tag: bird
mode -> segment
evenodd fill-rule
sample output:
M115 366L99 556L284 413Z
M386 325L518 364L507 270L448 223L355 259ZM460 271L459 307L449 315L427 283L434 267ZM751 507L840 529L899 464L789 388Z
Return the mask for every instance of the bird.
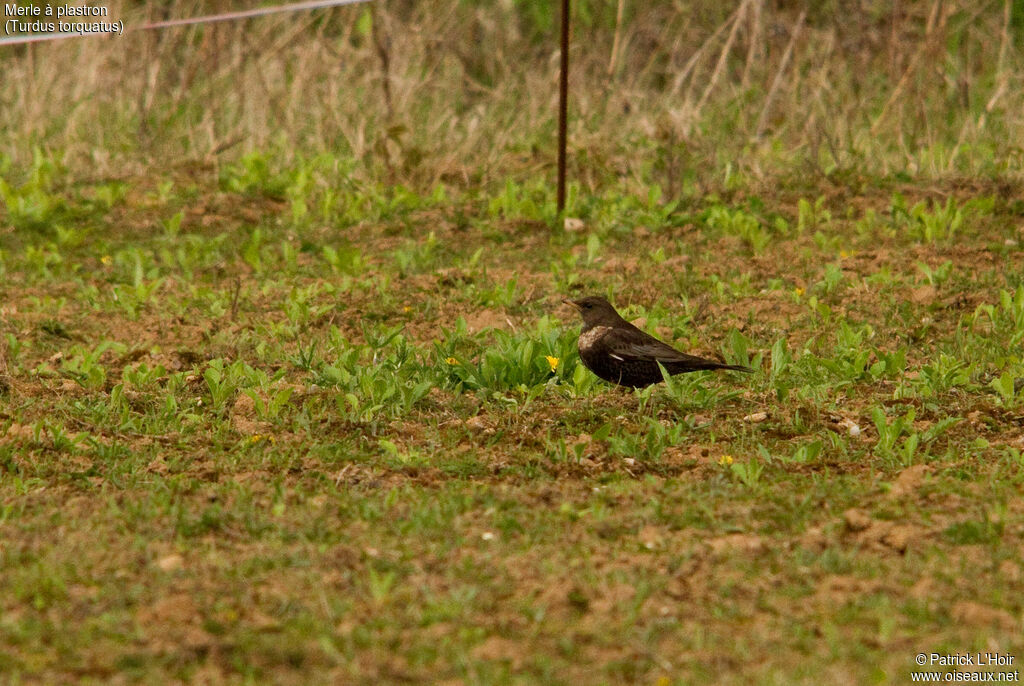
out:
M646 333L621 317L608 300L601 296L593 295L574 300L562 300L577 309L583 320L583 327L578 339L578 349L583 365L600 378L611 383L632 388L641 388L663 381L663 376L659 364L671 375L703 370L729 370L751 373L753 369L740 365L731 365L684 353Z

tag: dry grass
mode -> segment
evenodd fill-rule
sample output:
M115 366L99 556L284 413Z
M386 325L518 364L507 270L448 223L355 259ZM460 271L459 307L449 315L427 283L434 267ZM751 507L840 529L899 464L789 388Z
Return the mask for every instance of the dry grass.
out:
M19 165L27 163L34 145L58 155L71 167L119 175L128 168L198 159L225 160L247 150L276 148L284 159L327 151L353 163L355 174L425 187L441 181L469 187L545 173L551 164L557 54L546 22L555 20L549 7L526 12L527 3L480 5L392 2L192 28L132 33L120 39L75 40L6 49L0 127L11 133L1 151ZM675 195L692 176L719 186L725 168L762 180L780 167L815 176L850 169L871 173L945 174L1020 171L1019 146L1024 98L1020 82L1019 18L1007 2L927 2L822 4L799 12L796 3L744 0L716 9L663 2L626 6L620 25L614 8L581 2L575 26L572 82L574 175L589 192L612 185L642 188L654 181ZM230 3L168 3L166 15L187 16L228 8ZM165 15L112 2L111 13L132 25Z

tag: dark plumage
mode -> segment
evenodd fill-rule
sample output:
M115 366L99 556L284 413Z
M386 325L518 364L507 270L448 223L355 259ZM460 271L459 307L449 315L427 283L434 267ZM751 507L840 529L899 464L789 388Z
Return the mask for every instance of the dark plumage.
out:
M623 319L606 299L600 296L589 296L576 300L564 300L580 312L584 323L578 342L578 350L584 365L599 377L612 383L635 388L644 387L664 380L658 363L671 375L702 370L722 369L749 372L754 371L744 366L726 364L680 352L650 335Z

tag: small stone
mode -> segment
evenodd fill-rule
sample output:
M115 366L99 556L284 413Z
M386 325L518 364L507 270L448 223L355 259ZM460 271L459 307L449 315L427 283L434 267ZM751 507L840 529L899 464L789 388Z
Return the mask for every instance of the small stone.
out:
M572 217L566 217L564 220L564 231L571 233L575 233L583 231L585 228L585 224L581 219Z
M862 431L859 425L851 419L838 415L834 415L829 418L839 427L846 430L849 436L853 437L857 437L861 435Z
M171 572L184 568L184 558L178 554L171 554L159 559L156 564L163 572Z
M485 430L488 427L486 422L482 416L477 415L469 418L465 421L465 425L469 428L479 431Z
M844 520L848 528L853 531L861 531L867 529L872 523L871 517L861 510L852 507L843 513Z

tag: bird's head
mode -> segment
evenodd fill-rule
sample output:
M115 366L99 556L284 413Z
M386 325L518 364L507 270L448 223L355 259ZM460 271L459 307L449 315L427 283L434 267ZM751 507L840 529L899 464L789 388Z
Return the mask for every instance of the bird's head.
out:
M601 296L594 295L574 300L566 299L562 301L573 306L580 314L587 329L596 326L614 326L624 321L607 299Z

